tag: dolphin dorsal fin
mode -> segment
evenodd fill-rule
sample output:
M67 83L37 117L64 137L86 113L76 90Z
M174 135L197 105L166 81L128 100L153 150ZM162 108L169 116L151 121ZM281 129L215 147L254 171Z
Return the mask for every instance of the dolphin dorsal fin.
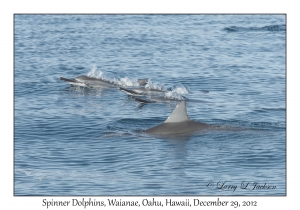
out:
M180 102L175 108L171 114L164 123L169 123L182 122L190 120L187 114L186 107L186 101L184 100Z

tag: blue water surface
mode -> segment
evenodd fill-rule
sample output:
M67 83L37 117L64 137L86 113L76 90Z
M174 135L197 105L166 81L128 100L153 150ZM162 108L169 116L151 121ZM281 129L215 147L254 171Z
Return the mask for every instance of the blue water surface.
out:
M14 15L14 195L286 195L286 34L285 15ZM187 111L190 118L199 122L244 128L239 131L228 131L202 132L177 136L154 136L145 134L143 130L162 123L179 102L140 104L117 89L108 90L73 87L59 80L59 77L73 78L80 75L86 75L93 69L115 78L146 78L167 88L180 83L190 88L190 93L186 95L191 100L187 102ZM237 185L237 190L226 189L226 185ZM249 185L246 189L241 189L242 182ZM255 184L263 187L253 189Z

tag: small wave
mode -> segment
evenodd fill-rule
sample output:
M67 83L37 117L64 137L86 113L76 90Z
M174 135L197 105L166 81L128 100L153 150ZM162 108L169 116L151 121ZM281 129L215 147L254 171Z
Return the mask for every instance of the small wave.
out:
M119 86L139 86L138 80L139 79L126 77L122 78L118 78L114 76L110 76L106 74L100 70L97 69L97 66L94 65L90 71L91 72L88 72L87 76L103 80L113 84L115 84Z
M286 25L268 25L270 26L258 27L243 27L231 26L223 28L223 30L225 30L229 32L246 31L286 31Z

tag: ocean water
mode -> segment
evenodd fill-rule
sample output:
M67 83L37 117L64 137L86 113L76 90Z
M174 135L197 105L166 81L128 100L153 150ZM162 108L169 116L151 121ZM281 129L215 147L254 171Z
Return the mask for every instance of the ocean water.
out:
M286 15L14 15L14 195L187 195L286 195ZM187 101L187 111L190 118L198 122L243 128L239 131L215 131L169 136L156 136L145 134L143 130L162 123L179 102L171 101L161 103L141 104L117 89L92 89L72 86L59 80L59 77L71 78L87 74L95 76L103 75L112 80L124 81L127 85L139 78L151 78L151 84L165 89L176 86L191 100Z

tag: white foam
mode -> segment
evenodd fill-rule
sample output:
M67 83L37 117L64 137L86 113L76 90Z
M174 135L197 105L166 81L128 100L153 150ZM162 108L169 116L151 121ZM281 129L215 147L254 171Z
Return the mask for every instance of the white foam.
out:
M188 85L178 84L174 85L171 89L171 91L175 92L182 95L188 94L190 93L190 89Z
M171 90L166 92L164 97L168 99L182 100L186 99L181 95L184 95L190 93L190 90L188 86L186 85L181 84L178 84L174 85L171 89Z
M93 65L91 70L89 71L91 72L88 72L87 76L99 79L104 79L104 73L100 70L98 70L96 65Z
M100 70L98 70L96 65L94 65L90 71L91 72L88 72L87 76L99 79L101 79L108 82L121 86L139 86L138 79L132 78L127 77L121 78L120 79L115 77L116 76L109 76L105 74Z
M151 79L149 79L147 84L145 85L145 89L152 89L165 91L164 85L162 84L152 82Z
M184 97L176 92L172 91L167 91L169 92L166 92L164 97L167 99L184 100Z
M139 86L138 79L125 77L123 78L121 78L120 81L121 84L119 85L126 86Z

